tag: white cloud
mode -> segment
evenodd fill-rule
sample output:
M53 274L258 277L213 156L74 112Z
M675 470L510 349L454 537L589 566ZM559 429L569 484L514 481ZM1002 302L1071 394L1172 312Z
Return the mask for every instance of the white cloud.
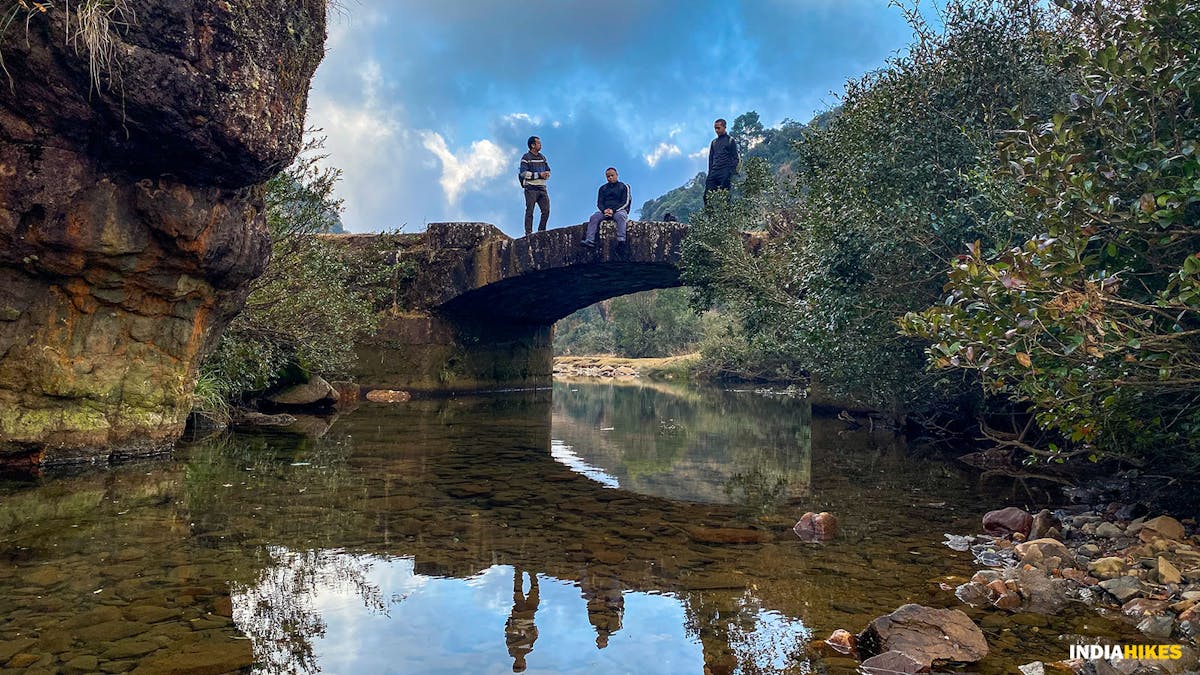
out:
M344 223L356 231L394 226L399 223L378 222L378 214L387 212L388 201L393 201L387 191L379 189L379 184L403 184L404 167L398 166L395 158L411 153L404 148L411 142L404 130L404 110L399 104L384 101L381 91L385 89L386 82L379 62L367 59L355 71L361 85L357 97L336 96L317 89L310 95L307 125L322 129L321 134L327 137L325 150L329 155L324 164L343 169L343 176L336 192L345 199Z
M688 155L688 158L692 159L696 159L707 158L709 151L709 147L704 147L699 150L695 152Z
M442 174L439 181L451 206L456 205L459 197L464 190L471 191L480 189L486 182L500 175L513 164L513 151L504 149L487 139L474 141L468 151L462 151L457 154L450 150L444 138L438 133L428 130L421 130L420 134L423 146L442 162Z
M644 155L644 159L649 166L653 168L662 159L666 157L673 157L681 155L681 150L675 145L664 142L660 142L654 150L648 154Z
M541 125L541 118L532 116L527 113L520 112L522 113L512 113L504 116L502 121L510 125L519 122L523 122L535 125Z

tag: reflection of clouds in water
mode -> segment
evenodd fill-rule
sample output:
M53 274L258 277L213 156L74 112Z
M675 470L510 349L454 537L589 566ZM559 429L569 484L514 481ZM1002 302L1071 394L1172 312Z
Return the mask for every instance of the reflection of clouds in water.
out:
M513 602L513 567L497 564L467 579L434 577L417 574L412 558L389 558L329 551L286 552L274 554L277 565L261 573L258 585L235 592L235 617L253 641L264 672L332 672L511 673L513 661L506 647L506 628ZM675 595L614 590L622 596L624 623L607 637L605 649L596 648L597 628L579 584L539 574L541 597L532 620L537 625L536 640L527 654L528 673L570 673L621 672L658 673L698 672L703 668L704 651L696 638L688 633L685 605ZM804 627L772 612L757 611L752 600L743 606L742 634L736 638L744 663L788 664L788 653L779 648L794 642ZM280 636L261 629L294 616L297 607L310 617L310 633L294 636L304 642L306 660L274 641ZM242 623L250 611L261 622L256 626ZM403 601L388 600L382 612L377 605L378 598L399 598ZM278 584L281 579L304 582Z
M755 617L752 629L748 631L738 628L730 631L730 647L737 656L745 673L812 673L811 665L804 656L804 647L812 638L812 629L804 625L801 621L789 618L777 612L761 610L756 599L748 598L744 604L751 605L742 611L749 610Z
M602 469L591 464L574 452L573 447L560 440L551 439L551 455L554 460L568 467L573 471L601 484L607 488L620 488L619 480Z

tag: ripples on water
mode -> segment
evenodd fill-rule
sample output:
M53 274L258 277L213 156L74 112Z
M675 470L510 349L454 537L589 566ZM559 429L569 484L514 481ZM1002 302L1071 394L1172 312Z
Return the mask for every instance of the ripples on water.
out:
M898 438L845 429L837 420L813 419L804 400L767 399L747 393L572 383L549 391L363 406L327 425L309 420L308 434L231 435L183 446L174 459L0 486L0 666L46 672L170 672L188 667L280 673L745 673L853 672L853 661L821 658L807 652L808 642L841 627L854 631L905 602L958 606L937 584L971 574L969 556L942 547L943 532L974 532L980 515L1005 497L980 493L974 479L951 464L911 456ZM1015 622L998 612L974 612L995 652L976 672L1011 672L1015 663L1065 657L1062 631L1114 636L1120 628L1088 614ZM822 547L799 543L789 528L804 510L836 512L842 522L841 538Z

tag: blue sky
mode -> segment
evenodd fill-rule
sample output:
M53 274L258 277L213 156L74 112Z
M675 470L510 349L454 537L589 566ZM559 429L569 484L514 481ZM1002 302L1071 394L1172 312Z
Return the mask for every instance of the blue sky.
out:
M363 232L402 227L406 232L421 231L428 222L455 220L491 222L515 237L522 233L523 200L515 170L529 134L539 135L552 168L550 227L579 224L592 212L604 169L612 164L632 189L634 207L679 185L704 169L713 120L755 110L772 127L788 117L802 122L835 104L845 80L877 68L911 40L899 11L884 0L750 0L738 2L618 0L497 2L480 0L346 0L331 14L326 56L313 82L307 124L324 130L329 165L342 169L343 222L349 231Z

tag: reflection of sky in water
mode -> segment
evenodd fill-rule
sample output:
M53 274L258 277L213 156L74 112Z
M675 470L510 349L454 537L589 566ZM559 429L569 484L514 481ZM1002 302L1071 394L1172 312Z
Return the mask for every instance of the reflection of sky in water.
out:
M566 466L577 473L597 482L607 488L616 488L620 487L618 479L602 469L591 464L581 457L573 450L573 446L568 445L561 440L551 439L551 455L554 460Z
M261 586L234 593L235 613L243 630L255 640L256 653L263 658L272 646L261 636L272 631L246 622L277 620L278 611L261 612L252 620L248 610L255 605L282 601L306 607L319 614L326 627L323 636L311 636L316 667L326 673L422 673L426 674L511 673L513 661L507 649L505 628L513 603L513 567L496 565L468 579L433 577L415 573L413 560L323 552L319 569L275 569L276 573L303 575L316 581L301 594L280 596ZM540 599L534 615L538 635L527 657L527 673L697 673L703 671L704 655L699 640L685 632L686 612L680 600L670 595L624 592L623 625L609 637L605 649L596 647L596 630L589 622L586 603L577 584L539 575ZM773 612L760 611L753 630L741 638L759 654L750 658L762 667L786 668L788 656L767 646L794 643L797 633L808 633L802 625ZM364 605L365 594L386 599L382 610ZM275 556L286 567L304 556ZM359 578L347 579L339 570L360 570ZM276 656L267 662L287 663ZM529 590L528 574L522 588Z

